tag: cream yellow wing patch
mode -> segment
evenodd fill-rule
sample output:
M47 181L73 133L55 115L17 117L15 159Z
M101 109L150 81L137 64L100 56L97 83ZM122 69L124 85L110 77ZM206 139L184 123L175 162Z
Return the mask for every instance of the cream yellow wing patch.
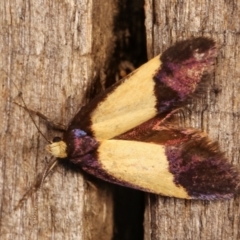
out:
M141 188L147 191L167 196L189 199L190 197L184 188L175 184L173 174L169 172L169 165L165 154L165 150L164 146L159 145L152 143L148 143L132 141L116 140L106 140L101 143L98 149L99 158L98 160L105 171L119 180L133 185L137 188Z
M122 114L113 118L104 120L105 121L101 122L92 125L92 128L94 132L94 135L96 139L101 141L107 139L117 136L127 131L135 126L137 126L148 120L149 118L153 118L156 114L156 109L152 107L153 108L145 108L141 110L137 110Z
M136 70L120 85L105 98L104 101L100 102L96 110L92 113L91 117L92 129L95 137L99 140L108 139L121 134L150 119L157 114L157 110L155 109L156 103L156 98L154 92L155 83L153 78L161 63L160 60L160 56L157 56Z

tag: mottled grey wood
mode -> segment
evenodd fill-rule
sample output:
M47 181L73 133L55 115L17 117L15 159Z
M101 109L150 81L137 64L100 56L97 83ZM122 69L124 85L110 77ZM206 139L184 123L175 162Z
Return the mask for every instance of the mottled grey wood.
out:
M45 182L42 189L37 194L33 194L19 209L14 210L22 196L32 185L38 174L43 171L50 157L45 151L46 142L35 127L26 111L12 102L16 101L21 102L17 96L20 90L28 107L44 114L50 118L66 125L79 108L89 101L89 93L96 78L104 82L106 68L114 47L113 22L116 11L115 1L87 1L83 0L75 1L62 0L48 1L3 0L0 4L0 45L1 49L0 66L0 83L1 93L0 108L1 112L0 133L0 142L1 146L0 157L1 161L0 180L0 239L77 239L102 240L111 239L113 229L112 216L112 200L110 191L100 186L84 181L82 175L68 171L59 166ZM62 134L48 130L45 123L39 117L34 116L36 123L47 138L51 140L56 134ZM17 84L18 91L13 83Z
M240 74L239 70L240 54L240 37L239 33L240 27L240 1L199 1L195 0L179 1L167 1L169 0L152 1L148 0L146 3L145 9L146 13L146 25L148 53L149 58L161 52L177 40L184 39L194 36L206 36L214 38L220 47L219 54L216 63L216 69L206 90L206 95L201 99L196 99L189 109L189 111L185 111L185 125L201 129L207 132L212 139L219 141L221 147L231 162L239 167L240 165L239 147L240 139L239 131L240 127L240 99L239 95L240 85ZM223 239L236 240L240 238L240 231L239 229L240 221L239 217L240 213L240 197L238 196L229 201L217 201L213 202L195 201L188 201L150 195L147 196L147 206L145 214L145 240L174 239L190 239L199 240L205 239L210 240Z

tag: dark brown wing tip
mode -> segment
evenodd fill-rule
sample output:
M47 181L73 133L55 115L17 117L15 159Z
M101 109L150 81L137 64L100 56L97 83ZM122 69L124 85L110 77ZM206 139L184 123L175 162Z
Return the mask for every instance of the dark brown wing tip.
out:
M211 51L214 50L214 58L216 55L216 49L215 42L213 39L205 37L196 37L198 38L193 38L181 41L176 42L173 46L169 47L161 56L161 61L165 63L166 62L181 63L186 61L194 57L195 53L202 54L204 54L211 50ZM206 56L200 56L198 57L200 58L195 60L200 61L204 60L200 57L204 57ZM208 54L206 57L209 57Z
M203 37L199 37L178 42L173 46L169 48L161 55L161 59L162 65L158 72L156 73L155 78L156 82L160 84L164 84L177 93L181 100L185 100L190 94L194 93L196 89L198 84L201 80L204 75L212 71L214 62L217 55L217 49L215 45L215 41L209 38Z
M170 171L174 176L175 183L184 187L191 198L195 199L210 200L231 199L239 189L240 175L236 168L228 162L224 155L219 149L217 143L213 142L208 138L199 132L192 132L189 141L178 146L166 146L166 154L169 161Z

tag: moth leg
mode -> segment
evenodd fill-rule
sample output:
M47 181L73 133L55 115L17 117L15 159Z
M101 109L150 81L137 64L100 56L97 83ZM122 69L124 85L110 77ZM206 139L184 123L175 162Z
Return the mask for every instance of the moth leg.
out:
M56 130L60 131L65 132L67 128L67 126L66 126L61 123L55 122L43 114L37 111L38 112L35 112L36 115L45 121L46 121L49 126L55 130Z
M156 119L154 122L151 118L150 122L152 122L151 126L152 130L161 130L163 128L163 124L165 129L168 125L174 125L174 123L176 120L174 117L177 113L183 109L184 108L180 107L176 109L175 109L169 113L165 116L164 117L158 116L153 119L157 118Z
M51 161L47 164L46 168L45 168L43 173L37 175L37 176L34 183L32 185L24 194L23 196L19 201L17 205L14 209L15 210L16 210L22 207L23 205L28 199L30 197L39 190L41 190L41 189L46 178L48 177L55 167L57 165L58 161L56 158L51 158Z

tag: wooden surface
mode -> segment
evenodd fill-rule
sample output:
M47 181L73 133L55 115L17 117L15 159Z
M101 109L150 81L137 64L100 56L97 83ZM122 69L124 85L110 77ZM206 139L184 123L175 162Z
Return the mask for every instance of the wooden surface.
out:
M221 147L231 162L239 167L240 165L240 144L240 136L239 132L240 126L240 99L239 95L240 87L240 73L239 69L240 55L240 37L239 33L240 23L240 1L198 1L194 0L178 1L172 1L164 0L156 1L146 0L145 8L146 14L146 21L147 43L149 58L161 52L177 40L184 39L193 36L208 36L214 38L220 47L219 54L216 63L216 69L206 90L206 95L201 99L196 99L185 114L185 125L201 129L207 132L212 139L219 141ZM231 239L240 239L240 234L239 226L240 224L240 197L238 196L229 201L217 201L213 202L197 201L187 201L151 195L147 196L147 207L145 213L145 240L174 239L182 240L185 239L205 239L210 240Z
M44 114L53 120L66 125L79 108L88 102L95 82L104 81L107 65L114 48L113 23L116 12L115 1L87 1L83 0L75 1L64 1L60 0L50 1L32 1L4 0L0 2L1 27L0 42L1 52L0 63L1 67L0 82L1 94L0 107L2 115L0 126L1 149L0 154L1 164L0 181L0 207L0 238L5 240L10 239L77 239L102 240L111 239L113 229L112 222L112 203L111 192L102 183L91 181L83 181L83 175L75 172L65 170L62 166L58 166L52 174L46 180L38 194L32 194L18 210L14 209L27 190L32 186L38 174L43 172L50 157L45 151L46 142L37 130L26 111L12 102L22 102L18 97L20 90L28 107ZM52 131L46 127L45 122L38 117L34 116L35 121L48 140L61 133ZM13 84L15 83L19 90Z
M14 210L22 196L33 184L38 174L43 172L49 158L44 149L47 144L33 124L26 111L12 103L16 101L21 102L18 97L20 90L29 108L39 111L54 120L66 125L79 108L89 101L95 82L104 82L109 57L112 53L114 45L113 27L114 17L117 12L116 1L59 1L31 1L3 0L0 4L0 41L1 51L0 64L1 68L0 81L1 94L0 107L2 114L0 126L0 162L1 166L0 181L1 196L0 201L0 239L82 239L86 240L111 239L112 233L112 201L111 192L103 183L93 180L83 182L83 175L66 169L60 166L48 177L38 194L33 194L19 209ZM240 77L239 28L240 10L239 1L189 1L163 1L146 1L145 5L146 19L147 45L149 59L161 52L177 40L202 35L214 38L220 46L219 56L216 63L216 69L203 99L196 99L190 109L185 112L186 125L205 130L213 139L218 140L225 154L233 164L239 165L239 100ZM187 201L152 195L148 195L145 216L145 240L166 239L240 239L239 225L240 199L237 195L234 200L222 202ZM60 134L47 128L45 122L38 117L34 116L36 122L48 139ZM15 88L13 82L18 86L19 90Z

